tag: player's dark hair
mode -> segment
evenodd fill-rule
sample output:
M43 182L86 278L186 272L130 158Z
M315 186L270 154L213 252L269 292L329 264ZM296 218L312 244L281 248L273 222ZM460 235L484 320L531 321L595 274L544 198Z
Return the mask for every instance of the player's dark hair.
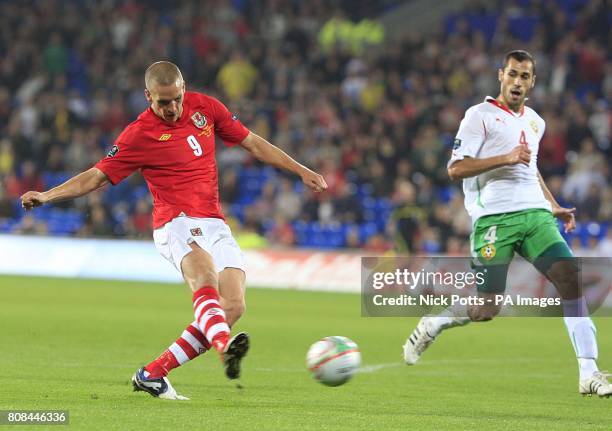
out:
M177 79L183 79L179 68L173 63L166 61L158 61L148 67L145 73L145 85L148 90L152 84L154 82L162 86L166 86L174 84Z
M505 55L502 70L506 70L505 69L508 63L511 58L519 62L530 61L532 65L532 69L534 76L536 69L536 63L534 57L528 52L524 50L514 50L509 52Z

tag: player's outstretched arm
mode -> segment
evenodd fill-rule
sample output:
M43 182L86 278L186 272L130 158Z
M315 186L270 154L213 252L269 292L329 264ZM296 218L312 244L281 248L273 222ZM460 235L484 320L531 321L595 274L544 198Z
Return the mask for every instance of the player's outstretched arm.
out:
M447 170L452 181L476 176L496 168L521 164L529 166L531 158L530 156L531 152L526 145L518 145L510 152L506 154L487 158L475 158L467 157L461 160L455 161Z
M575 216L574 214L577 208L565 208L560 206L546 185L544 180L539 171L538 172L538 178L542 189L546 199L551 203L552 211L553 215L563 221L564 225L564 229L566 233L573 231L576 227Z
M75 176L64 183L45 192L29 191L21 196L21 200L22 206L26 211L45 204L60 201L73 199L82 196L107 184L109 181L105 174L97 168L94 167Z
M252 154L254 157L263 162L288 171L300 176L304 184L316 192L320 192L328 188L327 184L322 176L299 163L279 148L273 145L259 136L251 132L242 142L241 146Z

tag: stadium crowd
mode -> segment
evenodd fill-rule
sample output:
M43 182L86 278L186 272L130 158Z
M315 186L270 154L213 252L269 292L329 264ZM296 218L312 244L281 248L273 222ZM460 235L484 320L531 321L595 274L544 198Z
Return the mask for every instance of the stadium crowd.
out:
M267 244L362 248L379 253L394 248L415 253L468 254L469 217L464 210L460 185L451 183L445 171L454 135L465 110L488 95L496 96L499 89L496 70L504 53L517 47L531 51L537 60L537 83L528 103L548 122L540 149L539 168L561 204L577 207L578 230L567 239L577 248L612 256L612 189L610 185L610 102L612 95L612 64L605 48L610 45L606 1L554 0L489 2L474 2L461 12L449 15L437 31L426 37L413 33L396 42L373 17L401 2L335 1L220 0L213 2L183 1L126 1L31 1L0 2L0 232L90 236L150 237L150 198L142 178L137 173L118 186L107 188L76 201L24 214L16 200L24 191L50 188L103 158L119 132L147 107L143 92L143 70L154 61L167 58L180 66L188 86L220 98L252 130L324 175L330 191L317 196L303 189L299 181L259 165L244 151L218 146L219 182L225 214L243 247Z

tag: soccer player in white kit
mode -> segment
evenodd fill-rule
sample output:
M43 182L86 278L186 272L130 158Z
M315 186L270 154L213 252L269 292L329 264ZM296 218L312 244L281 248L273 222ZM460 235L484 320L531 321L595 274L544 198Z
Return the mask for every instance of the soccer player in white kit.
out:
M487 97L485 101L468 109L457 133L448 167L449 177L454 180L462 179L466 210L470 215L474 226L470 242L476 270L485 276L486 282L477 288L486 305L452 306L436 316L424 316L404 344L404 360L409 365L415 364L425 350L443 330L475 321L487 321L495 317L502 308L485 301L505 291L508 266L516 251L527 259L555 285L563 300L564 320L578 360L579 370L579 393L586 395L612 396L612 386L596 364L598 353L595 327L589 315L579 281L579 269L572 261L572 254L559 232L554 217L563 221L567 233L575 228L574 209L564 208L559 205L546 186L537 168L538 147L545 130L545 122L535 111L525 105L526 97L535 84L535 60L527 51L515 50L505 56L503 66L498 72L501 92L497 98Z

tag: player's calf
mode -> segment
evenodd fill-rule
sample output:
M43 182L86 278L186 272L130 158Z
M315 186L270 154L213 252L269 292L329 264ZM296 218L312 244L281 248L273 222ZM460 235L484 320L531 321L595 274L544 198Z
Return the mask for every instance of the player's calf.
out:
M481 305L472 305L468 307L467 314L471 321L476 322L490 321L500 313L502 306L495 304L495 299L496 293L480 292L479 296L485 303Z
M471 321L475 322L479 322L490 321L499 314L500 310L501 309L493 307L485 306L476 306L468 309L468 315Z
M220 303L226 314L228 325L233 326L244 313L246 308L245 299L245 274L242 269L231 267L227 267L219 273L219 283Z
M246 310L246 304L244 299L229 301L222 297L221 297L219 302L224 311L225 311L227 323L231 327L239 320Z

